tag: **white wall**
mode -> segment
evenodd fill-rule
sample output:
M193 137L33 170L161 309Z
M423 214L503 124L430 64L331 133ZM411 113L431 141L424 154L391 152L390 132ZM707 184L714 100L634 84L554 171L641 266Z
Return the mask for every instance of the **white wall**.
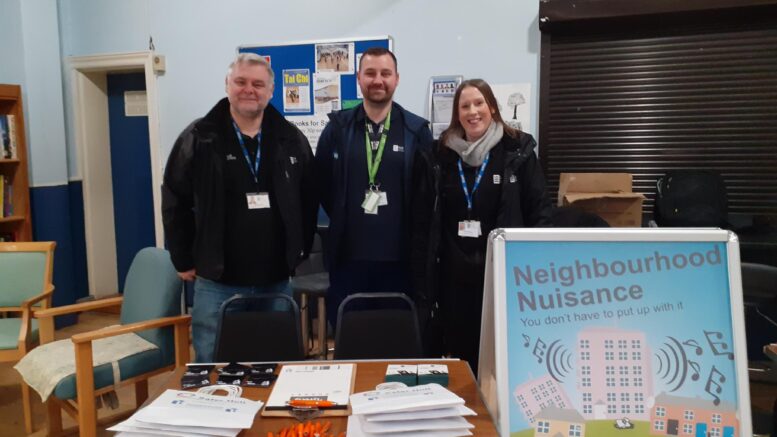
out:
M429 75L462 74L466 77L481 77L492 83L527 82L532 83L532 134L537 132L538 63L539 59L538 0L483 0L475 3L445 0L339 0L335 1L295 0L276 2L249 0L225 0L218 2L207 0L59 0L60 32L63 57L148 50L149 35L153 36L157 52L166 56L167 71L159 79L161 156L166 157L178 133L195 118L203 116L218 99L224 96L223 81L226 67L239 45L387 35L393 36L401 80L395 98L408 109L423 115ZM70 168L71 178L79 174L72 158ZM72 136L69 140L69 155L76 156Z

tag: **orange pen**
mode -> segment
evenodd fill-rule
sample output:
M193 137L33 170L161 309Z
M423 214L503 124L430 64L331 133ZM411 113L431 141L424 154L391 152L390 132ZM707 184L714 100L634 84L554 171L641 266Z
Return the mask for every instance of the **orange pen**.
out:
M322 400L300 399L294 399L287 402L287 405L293 407L314 407L323 408L334 407L338 405L331 401Z

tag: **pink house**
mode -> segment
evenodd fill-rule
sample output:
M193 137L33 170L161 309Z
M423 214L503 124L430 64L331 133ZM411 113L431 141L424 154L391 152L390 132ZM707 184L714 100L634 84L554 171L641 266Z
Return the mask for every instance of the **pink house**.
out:
M716 406L712 400L674 396L661 393L656 398L650 416L650 432L654 435L668 435L712 437L733 437L739 435L738 423L735 406L725 401Z
M564 409L553 407L548 407L535 416L536 420L535 431L535 437L586 437L585 428L586 424L584 418L575 409Z
M548 375L543 376L523 383L523 384L516 387L513 393L515 399L526 420L533 426L535 423L535 417L539 412L548 407L556 407L560 409L567 409L572 408L572 403L561 385L554 379Z

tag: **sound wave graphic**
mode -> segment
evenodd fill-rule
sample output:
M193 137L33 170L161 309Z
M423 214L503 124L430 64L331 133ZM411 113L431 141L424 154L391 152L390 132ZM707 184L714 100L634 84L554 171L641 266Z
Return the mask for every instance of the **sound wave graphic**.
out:
M666 341L663 345L655 354L659 364L657 375L670 387L669 391L672 392L676 391L682 387L690 376L691 381L696 381L699 379L700 365L696 362L688 358L683 345L675 337L668 336Z
M545 361L547 370L550 376L558 382L563 383L566 376L572 371L573 367L571 361L573 354L562 344L560 340L556 340L550 344L548 348Z

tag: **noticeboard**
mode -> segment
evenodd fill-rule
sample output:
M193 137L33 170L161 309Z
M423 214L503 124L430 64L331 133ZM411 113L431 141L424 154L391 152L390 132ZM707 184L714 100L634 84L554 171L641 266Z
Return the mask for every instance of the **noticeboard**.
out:
M239 46L237 51L255 53L269 61L275 74L275 85L271 104L300 129L308 138L312 147L316 147L318 137L328 121L327 114L333 111L350 108L359 104L362 98L356 78L359 60L363 52L372 47L392 48L392 39L388 36L319 40L262 45L258 43Z
M738 245L736 236L728 231L707 229L590 229L510 229L491 232L484 301L479 383L502 436L552 436L601 437L622 435L637 436L671 435L741 437L752 435Z

